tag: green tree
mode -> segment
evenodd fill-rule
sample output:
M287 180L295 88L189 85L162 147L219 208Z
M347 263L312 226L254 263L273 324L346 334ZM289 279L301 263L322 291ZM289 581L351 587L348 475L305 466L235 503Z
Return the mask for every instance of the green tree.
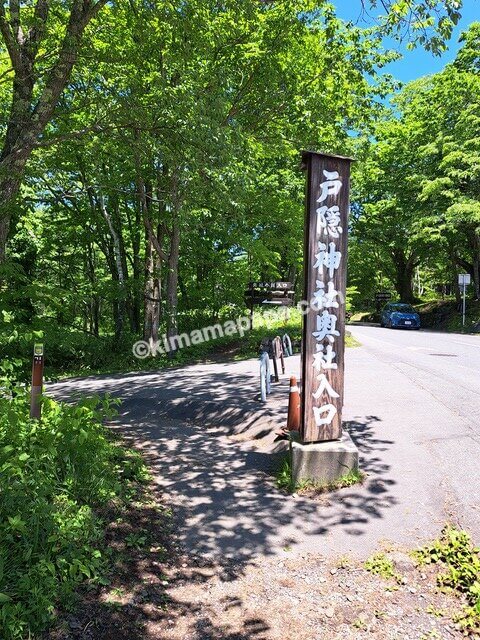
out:
M10 0L7 9L5 0L0 1L0 31L9 62L3 66L4 75L11 79L11 100L0 157L0 265L4 262L12 208L22 180L26 164L46 127L52 118L57 103L69 79L78 54L87 25L105 4L107 0L72 0L70 6L46 0L38 0L34 3Z
M464 44L455 61L439 73L411 83L402 90L395 101L396 112L392 111L377 124L374 141L365 143L360 150L366 157L357 177L358 215L354 216L353 227L357 246L377 246L376 250L389 270L388 274L400 297L408 301L413 300L413 276L417 267L429 268L432 273L443 274L456 286L458 269L472 273L477 299L479 295L480 269L480 79L478 71L479 23L474 23L461 39Z

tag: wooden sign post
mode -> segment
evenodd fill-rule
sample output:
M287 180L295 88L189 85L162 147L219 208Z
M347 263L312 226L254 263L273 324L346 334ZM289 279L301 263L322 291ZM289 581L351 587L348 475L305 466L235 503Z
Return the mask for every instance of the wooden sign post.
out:
M302 362L302 439L304 443L339 439L342 435L342 412L344 393L345 306L350 164L352 159L343 157L312 152L302 152L303 166L307 173L304 257L304 300L308 302L303 324Z
M40 419L41 415L41 408L40 397L42 392L43 384L44 355L43 344L35 344L34 347L32 370L31 402L30 407L30 417Z

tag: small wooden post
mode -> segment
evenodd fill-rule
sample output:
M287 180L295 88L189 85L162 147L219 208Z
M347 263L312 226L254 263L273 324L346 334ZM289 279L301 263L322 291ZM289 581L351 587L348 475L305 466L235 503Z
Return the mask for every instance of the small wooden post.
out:
M345 308L349 195L350 158L312 152L302 152L303 166L307 173L304 258L304 300L309 303L303 324L302 357L302 439L305 443L339 439L342 435L342 411L344 395L344 364Z
M30 408L30 417L40 419L41 415L41 408L40 397L42 392L43 384L44 355L43 344L35 344L34 347L32 369L31 401Z

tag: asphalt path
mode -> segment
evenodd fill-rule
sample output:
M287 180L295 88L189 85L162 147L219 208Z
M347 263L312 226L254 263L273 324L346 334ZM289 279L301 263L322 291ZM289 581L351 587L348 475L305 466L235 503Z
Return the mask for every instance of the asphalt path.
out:
M350 356L350 373L347 378L350 397L346 400L347 410L350 415L367 402L384 424L396 446L404 451L404 471L415 478L411 488L418 487L418 501L421 509L428 509L426 488L434 477L438 483L433 504L443 498L446 513L467 527L480 539L480 336L421 331L382 329L378 327L353 327L353 334L363 345ZM397 459L392 461L392 468L401 473ZM416 492L412 492L412 505Z
M51 386L48 391L65 400L75 395L108 392L123 399L119 417L110 424L144 452L151 464L159 488L175 509L179 537L190 551L205 555L230 557L243 564L259 556L284 555L306 551L326 555L349 554L365 557L388 540L411 547L437 535L445 522L452 521L469 529L476 541L480 543L480 337L355 326L350 329L363 346L347 349L344 424L359 448L362 468L368 475L364 485L343 489L317 502L280 493L266 472L273 448L272 430L286 421L289 375L299 373L299 356L286 359L286 371L265 406L258 402L258 360L210 363L160 371L74 379Z

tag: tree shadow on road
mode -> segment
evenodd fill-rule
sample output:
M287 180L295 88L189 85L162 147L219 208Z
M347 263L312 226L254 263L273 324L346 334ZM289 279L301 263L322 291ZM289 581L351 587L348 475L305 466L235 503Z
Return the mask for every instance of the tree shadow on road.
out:
M277 555L298 545L310 545L310 550L323 554L327 544L347 549L351 541L361 539L397 502L392 490L394 484L385 452L395 443L380 437L381 419L377 416L360 417L344 424L360 450L361 469L369 475L364 484L338 490L317 502L300 496L294 497L278 490L268 470L273 456L252 442L240 442L231 436L250 430L257 419L258 403L252 400L252 376L230 373L221 365L215 365L215 370L198 373L192 388L188 388L192 374L183 369L169 372L168 393L159 392L159 385L166 384L165 374L99 379L82 383L81 392L110 392L123 399L119 417L109 425L143 453L154 474L158 496L173 509L173 531L183 550L183 560L180 565L175 560L167 586L162 587L163 599L155 600L159 587L148 585L149 578L156 584L167 569L162 562L153 571L140 563L127 572L135 593L129 601L109 609L113 628L115 619L136 621L125 636L119 631L98 631L97 635L72 635L64 637L98 640L138 640L176 637L168 634L168 629L189 616L188 639L261 640L269 628L266 619L245 620L242 633L216 626L207 609L199 610L198 603L173 599L168 594L183 581L207 581L213 572L222 581L235 581L257 558ZM282 424L286 416L286 392L282 389L285 401L266 407L273 421ZM67 399L73 387L60 385L58 392ZM102 610L109 606L97 600ZM165 635L155 635L161 626Z
M315 532L326 534L330 531L340 528L350 536L361 536L365 534L367 526L374 520L383 518L384 511L396 505L398 501L390 490L396 482L388 476L391 467L380 454L388 450L395 442L380 437L377 430L381 425L381 419L376 416L367 416L364 418L345 422L343 426L349 433L359 450L359 467L367 476L363 486L356 486L338 491L333 494L335 501L335 508L325 515L324 522Z
M384 512L397 503L390 491L395 482L389 477L390 466L381 455L394 442L378 437L376 429L380 423L379 417L371 416L344 424L361 451L361 469L369 475L363 486L355 486L337 491L320 502L301 497L293 497L278 490L268 472L272 453L253 448L251 443L238 443L230 439L228 429L175 420L158 420L156 409L147 403L144 407L142 420L135 419L138 411L123 414L114 427L128 435L149 460L160 489L168 494L174 505L180 539L186 547L206 556L227 558L242 566L258 556L266 557L316 536L334 533L346 536L363 536L373 520L382 519Z
M113 567L104 586L87 585L80 588L72 607L65 611L61 611L55 627L41 636L43 640L167 640L182 640L186 637L196 640L265 640L265 633L269 628L268 622L259 618L243 619L241 632L232 629L228 623L214 624L216 602L205 604L187 596L173 597L172 592L186 585L202 590L212 575L224 581L232 580L237 570L233 562L219 566L215 561L183 553L176 545L175 527L167 508L154 496L145 493L142 499L136 499L119 513L113 506L99 514L108 524L106 532L106 542L110 551ZM242 608L244 602L239 598L225 597L221 603L225 611L231 608ZM140 545L134 547L128 542L129 536L141 534L144 539Z

